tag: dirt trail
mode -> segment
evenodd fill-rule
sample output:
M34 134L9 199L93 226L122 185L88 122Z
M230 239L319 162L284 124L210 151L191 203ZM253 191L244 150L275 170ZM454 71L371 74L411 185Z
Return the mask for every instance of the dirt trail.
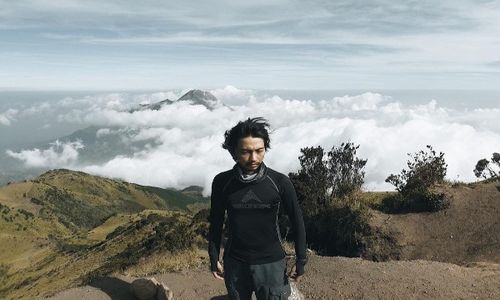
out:
M452 264L419 260L413 261L395 261L379 263L356 258L334 257L324 257L312 255L308 264L305 276L299 284L299 288L307 299L496 299L500 293L500 265L488 263L482 264L477 264L473 267L464 267ZM168 273L154 276L164 282L173 290L175 299L226 299L226 293L223 281L214 279L207 269L187 270L182 273ZM89 286L66 290L48 299L52 300L89 299L101 300L108 299L134 299L128 292L128 285L135 278L122 276L105 278Z

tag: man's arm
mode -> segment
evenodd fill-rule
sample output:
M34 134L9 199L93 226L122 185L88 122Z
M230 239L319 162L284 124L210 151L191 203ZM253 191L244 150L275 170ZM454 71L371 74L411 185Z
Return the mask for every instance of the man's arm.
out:
M219 179L217 175L212 182L211 204L209 220L209 238L208 242L209 246L208 250L210 259L210 267L212 272L218 272L217 264L219 257L221 240L222 230L224 220L225 210L224 200L222 197L222 187Z
M298 276L303 275L304 273L304 267L307 261L306 254L306 238L305 229L302 212L298 202L296 194L295 189L290 179L285 175L281 181L281 185L283 189L283 201L284 207L295 232L296 272Z

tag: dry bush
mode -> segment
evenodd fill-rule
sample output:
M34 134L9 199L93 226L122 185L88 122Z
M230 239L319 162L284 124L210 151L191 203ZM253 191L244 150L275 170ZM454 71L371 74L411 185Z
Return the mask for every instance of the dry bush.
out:
M290 173L289 177L294 185L304 216L308 246L323 255L334 255L357 256L361 253L363 246L363 236L368 233L369 228L368 224L369 214L366 208L358 199L360 189L363 183L365 173L364 170L367 160L358 158L356 154L359 147L349 142L333 148L325 155L321 146L301 149L302 154L299 158L301 167L298 173ZM289 226L285 216L280 224L281 232L288 234Z
M401 173L397 175L393 174L387 177L386 182L390 183L395 186L398 194L390 196L384 199L382 207L384 211L396 213L407 212L437 211L449 207L449 202L442 193L436 193L431 191L431 187L443 183L447 170L447 165L445 161L443 152L437 153L430 145L426 145L427 151L421 150L413 154L408 154L410 158L407 163L408 169L403 169Z

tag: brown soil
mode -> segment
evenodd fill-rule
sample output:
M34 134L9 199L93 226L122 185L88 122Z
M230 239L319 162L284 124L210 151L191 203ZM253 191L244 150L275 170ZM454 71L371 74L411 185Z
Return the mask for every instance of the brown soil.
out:
M463 265L475 262L491 262L500 264L500 183L491 183L468 186L451 187L447 186L439 188L440 192L444 192L451 201L449 209L433 213L385 214L375 211L372 214L371 224L377 234L369 240L369 245L365 257L379 259L394 259L409 260L420 259L453 263Z
M463 267L452 264L419 260L415 261L395 261L379 263L356 258L334 257L324 257L312 255L308 264L306 274L298 286L306 299L495 299L500 293L500 265L492 264L482 264L471 267ZM178 273L159 274L154 277L165 283L173 290L175 299L225 299L226 291L223 281L213 278L206 268ZM135 278L122 276L103 279L89 286L66 290L49 299L51 300L88 299L102 300L107 299L135 299L128 292L128 285Z

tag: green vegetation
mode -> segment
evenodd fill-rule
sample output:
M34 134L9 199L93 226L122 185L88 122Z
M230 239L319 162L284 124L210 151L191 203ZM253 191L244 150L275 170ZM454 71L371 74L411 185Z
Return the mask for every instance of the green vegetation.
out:
M7 206L0 203L0 212L5 215L6 214L8 214L9 213L11 209Z
M492 153L491 161L484 158L478 161L474 169L474 173L477 178L483 178L488 181L500 181L500 153Z
M431 188L437 184L443 183L447 168L444 158L444 153L440 152L438 155L431 145L426 145L427 151L421 150L413 154L408 154L411 158L407 163L408 169L403 169L400 175L391 174L386 180L386 182L393 184L398 192L398 194L388 197L383 201L382 210L393 213L436 211L449 207L449 200L445 198L445 194L432 192Z
M9 268L4 264L0 265L0 296L8 299L25 298L33 298L35 292L44 295L52 293L64 288L88 283L98 277L106 276L114 272L121 272L133 265L150 257L164 257L163 262L168 264L168 257L174 257L183 259L184 252L192 252L196 241L196 234L191 215L185 213L160 210L149 210L136 214L130 215L131 219L117 216L111 218L130 220L108 233L106 238L100 241L88 240L82 236L74 235L61 237L50 234L49 240L50 244L39 257L24 267L20 268L8 275ZM106 230L111 229L105 225Z
M197 246L203 249L207 249L208 245L207 241L209 232L209 216L211 210L207 209L200 210L194 215L190 226L195 234L195 242Z
M116 212L113 207L99 206L95 206L74 194L70 192L53 187L46 190L44 197L46 207L50 207L53 212L58 216L60 222L64 224L69 228L73 228L74 230L83 229L90 229L99 225L112 214ZM139 211L141 207L138 205L133 205L136 207L136 211Z
M350 143L342 143L339 148L333 147L327 154L327 160L321 146L301 149L302 154L299 158L301 169L296 173L290 173L289 176L295 186L299 202L302 208L309 247L324 255L334 255L357 256L361 253L363 246L362 236L369 234L368 220L369 216L367 207L360 202L358 196L365 174L363 169L367 161L356 157L356 150L360 147ZM283 221L280 225L282 231L288 235L289 227L288 222L284 216Z
M297 190L299 201L302 205L305 214L311 216L316 215L324 209L331 206L334 201L350 197L353 193L361 188L365 174L363 169L367 161L356 157L356 152L360 145L356 146L352 143L343 143L338 147L334 147L327 153L328 159L325 159L325 154L322 146L314 147L308 147L301 149L302 154L299 158L301 169L296 173L290 173L289 176Z
M315 249L319 254L332 256L337 255L352 257L357 257L361 255L365 246L364 237L370 234L370 229L368 222L370 216L368 210L364 207L356 207L346 204L335 204L316 214L314 221L310 220L306 222L308 243L310 248Z
M1 264L0 265L0 284L2 284L5 280L9 271L9 265L3 263Z
M19 212L24 215L25 220L32 219L34 218L34 214L30 212L23 209L19 209Z
M192 248L205 240L197 234L206 223L193 221L189 213L194 207L198 212L208 201L194 187L185 192L142 186L121 181L89 175L85 173L61 169L47 172L32 180L21 183L13 183L0 189L0 225L2 232L0 239L0 299L35 298L53 293L61 289L82 284L82 280L123 270L140 261L148 261L149 257L162 257L163 266L174 266L178 269L182 264L169 261L171 257L189 263L188 257L195 257ZM185 251L191 253L184 258Z
M189 205L195 204L201 202L208 202L208 198L197 197L195 193L189 192L182 193L174 190L168 189L164 189L156 187L148 186L136 186L139 190L156 195L162 199L165 205L171 208L176 208L184 210L187 210Z
M85 284L96 278L105 276L115 271L123 271L128 267L135 264L142 258L150 256L156 253L178 253L192 248L194 244L195 234L190 226L191 222L190 218L184 214L174 213L167 215L152 213L146 217L131 223L126 226L120 226L107 236L105 242L97 244L90 248L103 251L108 247L120 241L116 240L130 241L129 236L142 236L141 239L133 243L127 242L126 247L112 256L108 258L104 264L88 273L82 275L81 279Z
M24 194L34 204L43 206L41 214L46 217L56 216L58 221L75 232L81 230L87 231L101 224L106 220L117 213L132 213L141 211L145 209L169 209L187 211L188 205L194 205L201 202L206 202L206 198L198 197L194 193L186 194L173 190L169 190L153 187L148 187L91 175L85 173L62 169L46 172L33 180L33 188Z

